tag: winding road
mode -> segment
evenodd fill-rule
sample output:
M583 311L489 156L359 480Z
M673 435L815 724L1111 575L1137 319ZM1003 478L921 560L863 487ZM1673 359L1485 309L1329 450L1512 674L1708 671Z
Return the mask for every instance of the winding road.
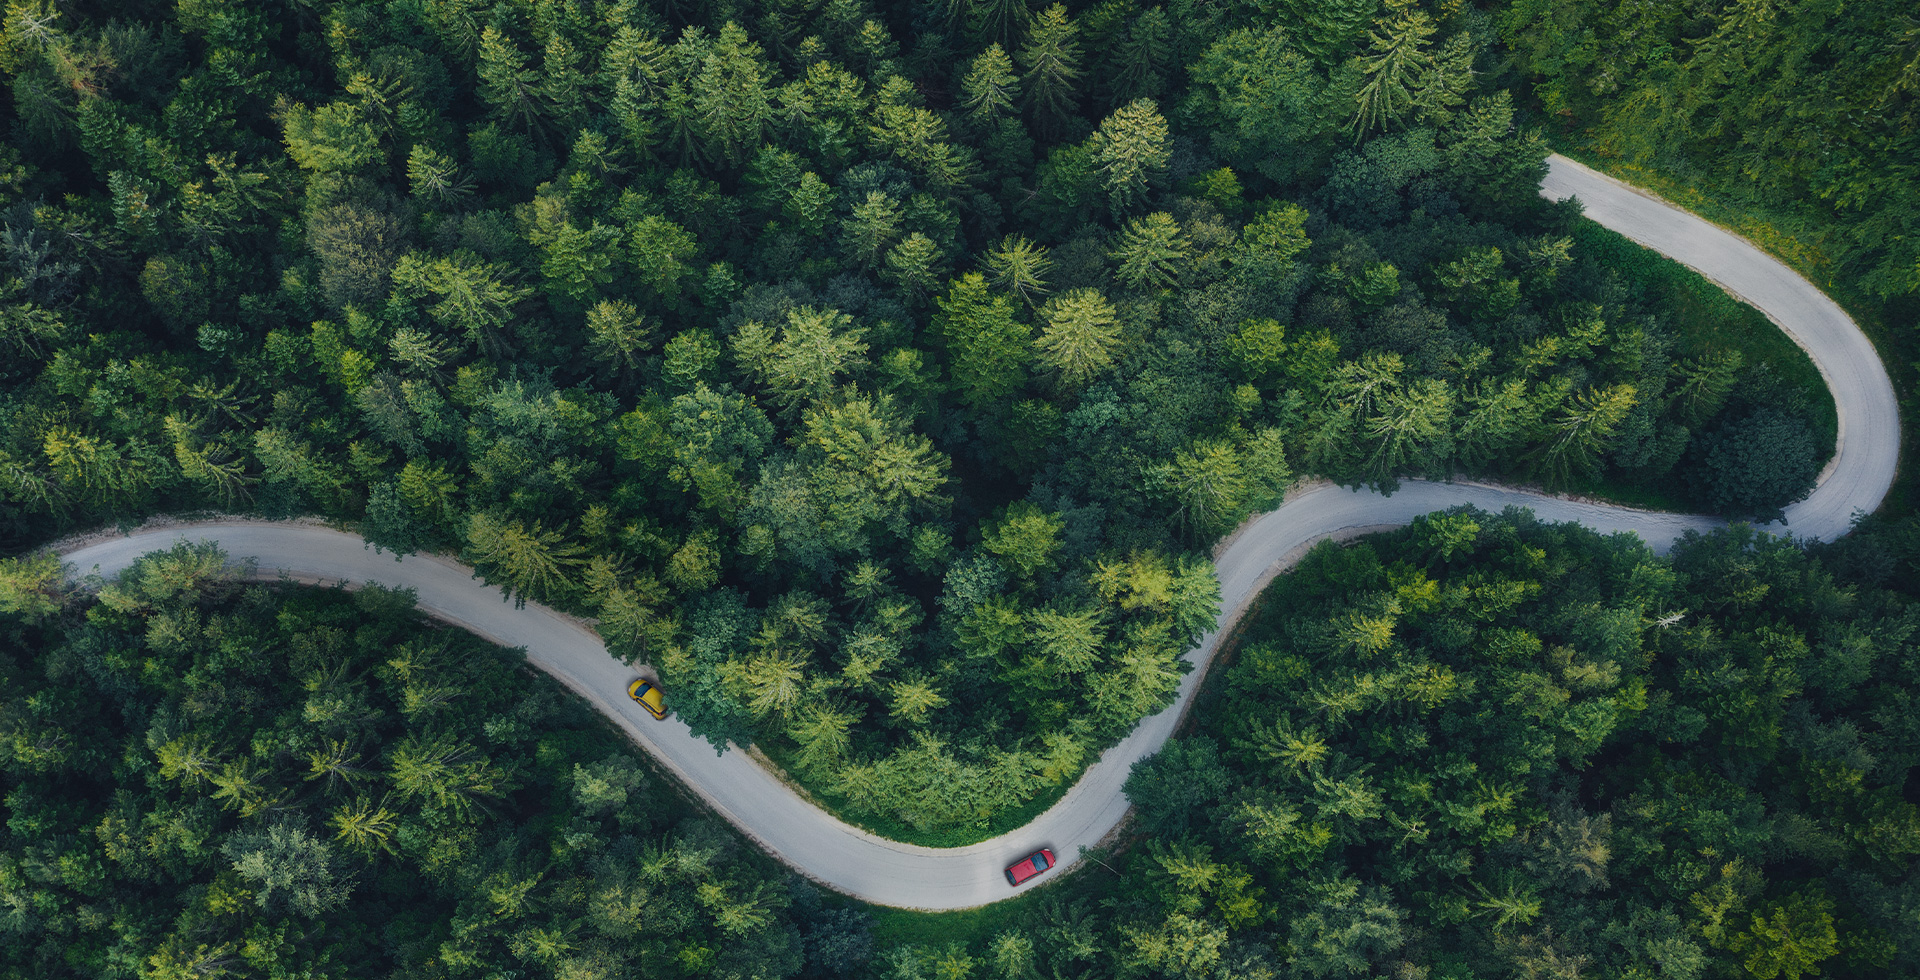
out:
M633 670L610 657L595 634L575 620L532 603L518 609L458 562L416 555L398 561L367 549L359 537L302 522L227 521L154 529L85 544L63 554L71 574L115 574L142 554L184 540L216 541L233 558L254 558L259 577L328 582L376 582L413 589L423 612L503 645L525 648L530 661L588 700L736 827L789 865L839 891L878 904L930 910L963 909L1013 897L1001 869L1040 846L1050 846L1067 866L1076 862L1079 846L1099 843L1123 820L1129 807L1121 788L1133 763L1159 749L1186 710L1221 637L1265 584L1319 539L1408 523L1418 515L1467 503L1494 512L1510 505L1530 507L1545 521L1577 521L1604 532L1631 531L1662 552L1685 531L1712 528L1714 519L1575 501L1489 485L1409 481L1390 497L1318 483L1295 493L1278 509L1249 522L1216 550L1224 604L1216 627L1187 657L1196 668L1183 679L1175 705L1143 721L1130 736L1106 752L1055 806L1018 831L972 846L939 850L885 840L834 820L739 750L718 754L676 719L656 722L623 695ZM1798 274L1724 230L1564 158L1555 156L1541 193L1553 199L1577 196L1598 223L1683 262L1759 308L1808 351L1833 390L1839 414L1839 448L1811 497L1787 509L1788 530L1799 537L1829 539L1845 533L1856 513L1874 511L1893 483L1901 443L1893 387L1869 341L1839 307Z

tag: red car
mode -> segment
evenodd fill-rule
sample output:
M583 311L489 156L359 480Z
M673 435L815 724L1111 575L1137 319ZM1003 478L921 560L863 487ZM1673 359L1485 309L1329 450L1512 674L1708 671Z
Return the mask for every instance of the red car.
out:
M1043 849L1026 857L1006 869L1005 874L1010 884L1017 886L1055 865L1055 858L1051 850Z

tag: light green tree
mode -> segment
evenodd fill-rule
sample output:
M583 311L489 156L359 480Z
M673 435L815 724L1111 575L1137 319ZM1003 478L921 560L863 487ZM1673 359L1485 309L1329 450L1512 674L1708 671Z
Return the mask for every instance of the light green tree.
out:
M1121 107L1104 120L1089 139L1088 148L1109 200L1113 214L1120 215L1144 198L1151 185L1162 177L1170 159L1171 145L1168 127L1154 100L1142 98Z
M1027 366L1033 358L1032 330L1017 318L1013 302L1007 296L990 290L986 278L976 271L951 281L947 295L935 301L934 332L944 339L948 351L950 371L962 399L977 407L995 406L1019 390L1025 383ZM1023 274L1038 282L1036 268L1045 261L1043 252L1037 260L1030 254L1018 260L1028 264Z
M982 547L997 557L1008 570L1025 579L1051 566L1065 524L1061 518L1025 501L1011 504L1003 517L983 528Z
M1430 15L1410 0L1389 0L1387 12L1375 24L1368 52L1359 58L1360 68L1366 80L1354 96L1355 109L1347 128L1357 136L1389 128L1406 118L1414 108L1416 90L1431 69L1432 59L1426 47L1437 29Z
M916 303L937 285L941 277L941 256L939 247L921 232L914 231L888 251L881 274L883 278L901 287Z
M732 342L736 359L766 385L770 399L790 412L826 396L846 375L865 367L867 347L862 330L853 327L851 317L837 310L803 306L788 312L777 341L766 327L754 321L742 326Z
M585 324L588 336L587 348L594 360L604 363L615 373L630 373L640 366L641 358L652 346L657 336L656 326L642 316L632 305L620 300L603 300L587 311Z
M29 623L39 622L58 612L64 605L62 582L62 562L50 552L14 558L0 559L0 614L14 615Z
M376 803L364 795L337 808L328 819L328 824L335 832L335 838L369 859L379 853L394 854L395 846L392 839L399 827L398 815L386 807L384 799Z
M795 761L803 771L822 773L830 771L844 760L851 746L850 731L861 715L861 711L841 705L824 704L814 706L802 712L788 730L788 735L800 746Z
M973 60L963 80L960 105L977 124L984 128L1003 116L1012 113L1020 97L1020 88L1012 61L999 44L995 42Z
M1610 447L1612 437L1639 399L1634 385L1617 384L1603 388L1589 388L1578 393L1547 423L1539 439L1539 446L1526 456L1531 469L1550 486L1564 486L1576 475L1591 477L1598 474L1600 455Z
M257 904L270 913L288 909L307 917L316 917L344 905L354 886L336 871L331 846L290 822L280 822L260 831L233 834L222 847L222 853L231 861L233 870L252 887Z
M1424 378L1391 392L1383 399L1380 411L1367 418L1365 430L1368 437L1376 441L1368 463L1369 477L1376 481L1384 481L1408 469L1433 469L1448 459L1454 398L1446 382L1437 378Z
M507 583L504 592L523 604L527 598L550 600L569 594L575 586L572 570L583 564L584 546L569 541L563 533L544 529L538 521L530 527L518 520L508 521L485 511L476 511L469 519L466 535L467 554L477 565L502 577Z
M899 202L884 192L876 190L868 193L865 199L854 205L849 216L842 223L842 245L848 256L863 268L872 269L879 266L888 250L898 238L901 215Z
M1033 243L1022 235L1009 235L985 254L983 266L995 288L1016 296L1030 309L1047 293L1048 278L1054 265L1046 246Z
M1158 290L1172 287L1180 281L1190 264L1191 240L1169 214L1158 212L1130 221L1110 255L1119 264L1115 274L1125 285L1142 290Z
M1063 384L1073 388L1083 384L1112 365L1120 337L1120 328L1112 304L1095 288L1081 288L1066 292L1049 300L1039 311L1045 326L1036 344L1040 362L1055 372Z

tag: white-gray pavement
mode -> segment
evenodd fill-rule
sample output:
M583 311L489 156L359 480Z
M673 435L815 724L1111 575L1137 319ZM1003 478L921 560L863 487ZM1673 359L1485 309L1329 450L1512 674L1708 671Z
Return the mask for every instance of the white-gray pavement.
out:
M1710 518L1648 512L1478 484L1410 481L1391 497L1319 483L1300 489L1280 508L1246 523L1215 556L1224 599L1217 628L1186 656L1196 668L1183 679L1175 706L1147 719L1095 763L1056 805L1018 831L967 848L931 849L881 839L833 819L738 750L717 754L676 719L655 722L624 696L634 670L610 657L596 636L569 618L533 603L518 609L460 564L438 557L377 555L353 535L299 522L228 521L159 529L85 545L64 555L74 574L114 574L142 554L182 540L215 541L232 557L255 559L261 577L391 585L415 590L422 611L503 645L526 648L530 661L588 700L730 822L790 865L838 891L881 904L933 910L973 907L1016 895L1001 873L1006 864L1040 847L1051 847L1064 865L1076 864L1079 847L1099 843L1123 820L1129 807L1121 788L1133 763L1159 750L1185 712L1220 637L1264 584L1317 540L1357 529L1402 525L1423 514L1467 503L1494 512L1511 505L1530 507L1545 521L1577 521L1604 532L1632 531L1662 552L1683 532L1716 526ZM1557 156L1542 191L1549 197L1580 196L1593 219L1691 265L1761 308L1806 347L1835 391L1844 443L1812 497L1788 510L1792 533L1829 539L1846 531L1854 511L1873 511L1891 485L1900 441L1891 383L1869 344L1843 312L1809 283L1734 236Z

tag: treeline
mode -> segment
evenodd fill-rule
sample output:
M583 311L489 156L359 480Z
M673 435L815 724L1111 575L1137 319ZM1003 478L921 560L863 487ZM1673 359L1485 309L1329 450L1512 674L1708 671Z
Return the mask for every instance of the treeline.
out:
M1575 210L1537 199L1544 145L1486 79L1499 60L1494 20L1463 4L907 3L295 3L198 0L178 7L104 3L10 6L0 56L12 88L0 272L0 534L15 548L68 528L198 507L354 519L380 548L455 550L511 593L595 616L615 653L659 665L672 709L713 740L763 741L814 789L868 817L930 832L973 828L1071 778L1094 751L1170 697L1182 651L1213 616L1212 576L1195 550L1278 498L1295 470L1358 484L1461 471L1565 486L1678 487L1718 510L1764 513L1806 491L1825 451L1808 406L1771 366L1678 330L1632 281L1575 246Z
M1496 7L1500 35L1543 111L1559 118L1580 145L1605 156L1627 159L1705 183L1807 223L1806 233L1833 262L1836 276L1883 300L1920 294L1920 36L1911 5L1894 0L1842 4L1723 2L1646 5L1587 0L1523 0Z
M863 912L834 909L722 824L696 813L648 770L627 740L515 655L421 620L409 594L371 587L355 592L242 584L211 546L182 546L146 557L95 595L62 592L56 562L0 562L0 678L0 785L8 816L0 838L0 977L201 980L222 977L313 978L543 976L570 978L837 976L865 961L871 941Z
M1196 712L1195 730L1136 767L1126 789L1137 807L1122 857L1107 853L1000 931L964 947L900 944L880 951L878 975L893 980L939 977L1361 978L1880 978L1920 972L1920 813L1911 774L1920 757L1920 609L1912 595L1859 581L1893 552L1911 560L1912 526L1812 555L1744 527L1688 538L1662 559L1632 538L1537 522L1529 513L1458 510L1346 547L1323 543L1269 589Z

